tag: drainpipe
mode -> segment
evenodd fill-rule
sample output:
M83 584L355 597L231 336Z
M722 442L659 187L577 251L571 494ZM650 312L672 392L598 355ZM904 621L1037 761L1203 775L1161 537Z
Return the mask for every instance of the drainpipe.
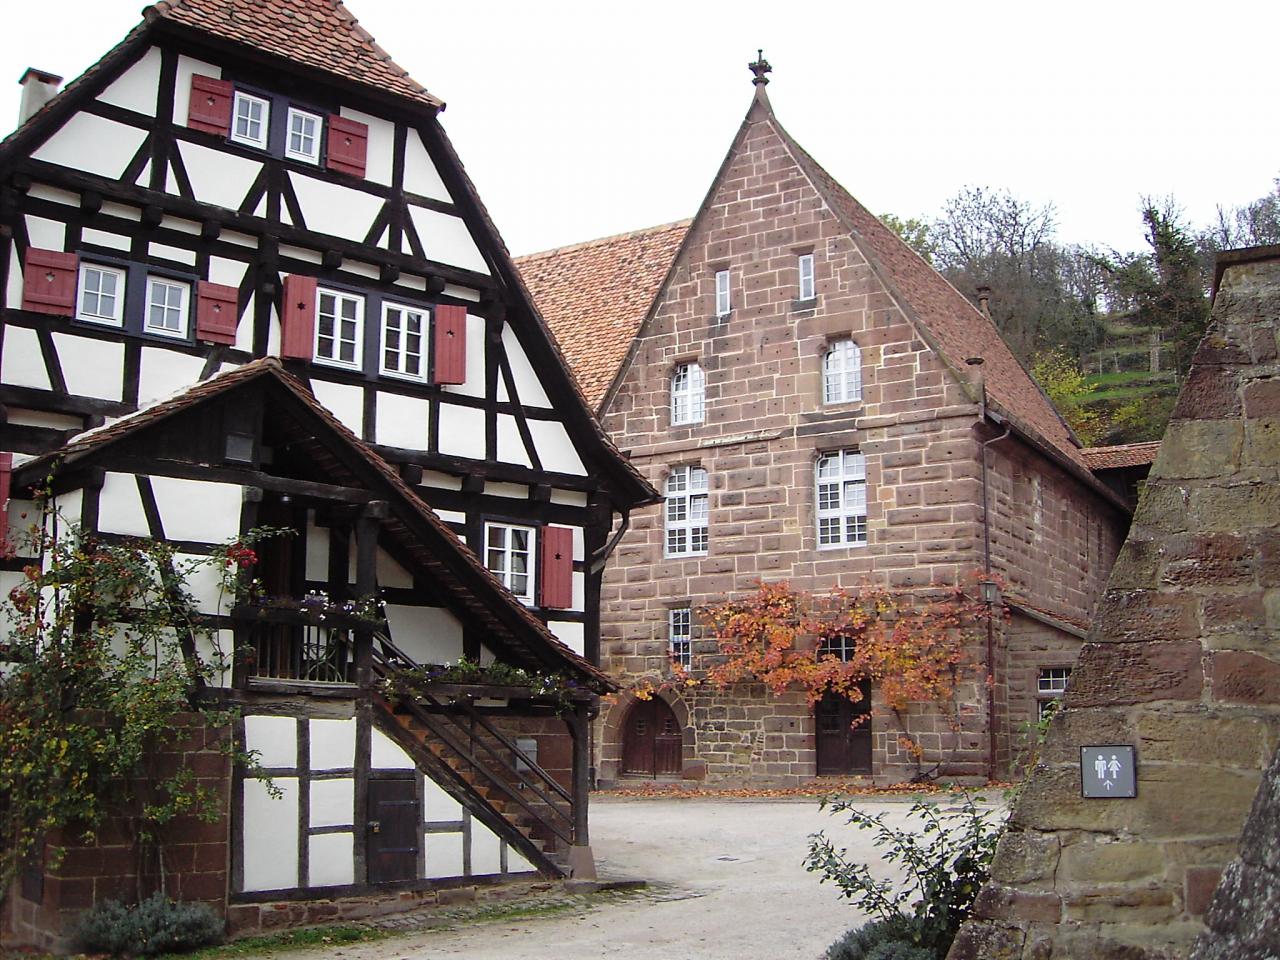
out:
M592 575L600 572L630 526L630 509L623 509L621 523L619 528L602 548L591 558L590 571Z

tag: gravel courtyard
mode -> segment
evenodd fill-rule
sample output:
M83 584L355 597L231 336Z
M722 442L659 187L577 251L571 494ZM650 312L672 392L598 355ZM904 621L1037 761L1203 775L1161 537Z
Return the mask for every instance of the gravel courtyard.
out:
M592 797L593 845L602 874L644 878L654 885L645 895L586 911L525 920L485 922L452 930L415 933L363 946L354 945L325 951L324 956L341 956L346 960L426 960L438 957L485 960L583 960L624 956L631 960L745 960L751 958L814 960L837 935L861 921L861 915L828 884L822 885L801 866L809 834L821 830L869 862L879 858L866 833L842 826L843 820L819 811L813 800L625 799ZM903 823L910 803L872 800L862 807L869 812L887 813L897 825Z

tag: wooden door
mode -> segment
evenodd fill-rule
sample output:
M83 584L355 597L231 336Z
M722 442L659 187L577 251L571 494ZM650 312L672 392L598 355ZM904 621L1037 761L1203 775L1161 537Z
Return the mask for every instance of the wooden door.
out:
M678 776L682 771L682 732L673 711L665 702L655 698L648 700L637 700L628 713L624 731L622 769L623 775L652 777L665 776Z
M379 883L416 879L421 835L422 812L416 794L416 784L414 779L377 779L368 781L368 870L370 883Z
M815 707L817 764L816 771L818 776L837 776L851 774L869 774L872 768L871 707L870 683L865 680L861 686L862 698L855 703L845 696L827 692Z

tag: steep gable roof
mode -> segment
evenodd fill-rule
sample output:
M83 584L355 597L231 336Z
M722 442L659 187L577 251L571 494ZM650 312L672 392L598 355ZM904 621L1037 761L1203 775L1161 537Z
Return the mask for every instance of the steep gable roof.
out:
M384 527L398 539L413 538L418 548L414 558L459 596L472 615L480 619L489 633L529 661L555 669L568 669L587 679L598 689L617 689L610 678L556 638L540 620L489 571L470 548L458 537L389 465L317 401L302 383L286 372L277 358L268 357L237 367L195 385L173 397L76 436L60 449L28 461L15 471L15 487L40 483L54 470L79 463L126 437L252 382L265 380L283 389L312 418L313 435L327 434L372 470L393 501L393 515ZM334 479L362 479L333 459Z
M515 258L515 262L536 305L558 341L591 408L598 409L661 286L692 220L684 220Z

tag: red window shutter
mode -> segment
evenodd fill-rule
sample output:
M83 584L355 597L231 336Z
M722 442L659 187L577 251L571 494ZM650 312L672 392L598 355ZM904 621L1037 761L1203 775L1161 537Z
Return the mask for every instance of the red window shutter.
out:
M434 382L438 384L463 384L466 378L466 308L461 306L437 305L434 315Z
M330 115L328 119L327 168L364 178L366 168L368 128L365 124L336 115Z
M562 609L572 607L573 561L573 532L571 528L546 526L542 529L541 582L541 606Z
M194 74L192 78L188 114L188 127L224 136L230 135L234 90L231 82Z
M28 247L24 269L24 281L22 306L24 310L57 315L70 315L74 313L78 275L78 257L74 254Z
M238 289L233 286L212 283L207 281L200 281L198 285L198 298L196 316L196 332L199 340L230 345L235 343L238 321Z
M315 278L297 275L289 275L284 278L284 288L281 312L282 333L281 340L281 358L310 359L313 355L317 292L317 282Z
M0 546L7 545L8 527L8 507L11 490L11 478L13 459L12 453L4 452L0 454Z

